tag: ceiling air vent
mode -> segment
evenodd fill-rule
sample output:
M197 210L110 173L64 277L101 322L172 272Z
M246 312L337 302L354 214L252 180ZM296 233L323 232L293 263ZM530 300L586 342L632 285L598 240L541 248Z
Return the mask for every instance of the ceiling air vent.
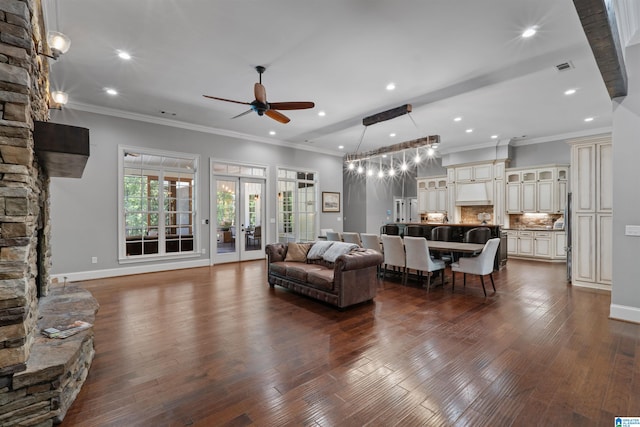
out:
M556 70L560 72L569 70L575 68L572 62L570 61L556 65Z

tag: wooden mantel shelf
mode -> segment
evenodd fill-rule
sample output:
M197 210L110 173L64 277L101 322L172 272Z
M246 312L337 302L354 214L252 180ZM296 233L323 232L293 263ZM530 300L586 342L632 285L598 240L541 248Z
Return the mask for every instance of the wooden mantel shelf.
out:
M34 121L34 146L38 158L50 177L81 178L90 154L89 137L89 130L85 128L46 122Z

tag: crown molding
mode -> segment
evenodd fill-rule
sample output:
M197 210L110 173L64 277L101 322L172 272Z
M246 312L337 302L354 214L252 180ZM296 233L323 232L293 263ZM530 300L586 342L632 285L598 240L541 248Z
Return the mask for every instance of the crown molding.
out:
M592 129L589 130L572 132L561 134L545 137L534 138L522 140L512 140L510 145L515 147L520 146L530 145L543 143L557 141L565 141L570 139L586 137L604 134L608 133L612 133L612 127L604 127L600 128Z
M65 109L76 110L114 117L184 129L199 132L223 136L248 141L263 143L313 152L338 157L343 157L344 153L320 149L282 140L257 136L223 129L200 125L174 120L109 108L94 105L75 102L70 102L64 106Z

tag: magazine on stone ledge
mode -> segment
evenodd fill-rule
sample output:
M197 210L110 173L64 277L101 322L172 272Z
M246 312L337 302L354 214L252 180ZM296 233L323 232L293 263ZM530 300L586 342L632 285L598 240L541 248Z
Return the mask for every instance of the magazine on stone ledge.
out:
M42 329L42 333L49 338L54 338L63 339L76 334L84 330L91 328L93 324L78 320L71 324L66 326L59 326L47 328L43 330Z

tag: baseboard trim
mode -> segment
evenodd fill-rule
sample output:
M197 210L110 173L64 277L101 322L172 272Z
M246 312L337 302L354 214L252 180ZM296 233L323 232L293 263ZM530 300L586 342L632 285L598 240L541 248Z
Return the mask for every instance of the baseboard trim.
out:
M140 265L101 270L65 273L52 275L50 279L60 282L64 282L65 278L68 282L72 282L98 279L130 275L164 271L210 266L210 259L203 259L201 260L195 260L180 262L174 262L162 264Z
M578 287L594 289L603 290L611 292L611 285L603 284L592 282L587 282L575 281L576 280L572 281L572 285Z
M625 306L620 305L616 304L610 304L610 313L609 317L612 319L625 321L640 324L640 309L635 307Z

